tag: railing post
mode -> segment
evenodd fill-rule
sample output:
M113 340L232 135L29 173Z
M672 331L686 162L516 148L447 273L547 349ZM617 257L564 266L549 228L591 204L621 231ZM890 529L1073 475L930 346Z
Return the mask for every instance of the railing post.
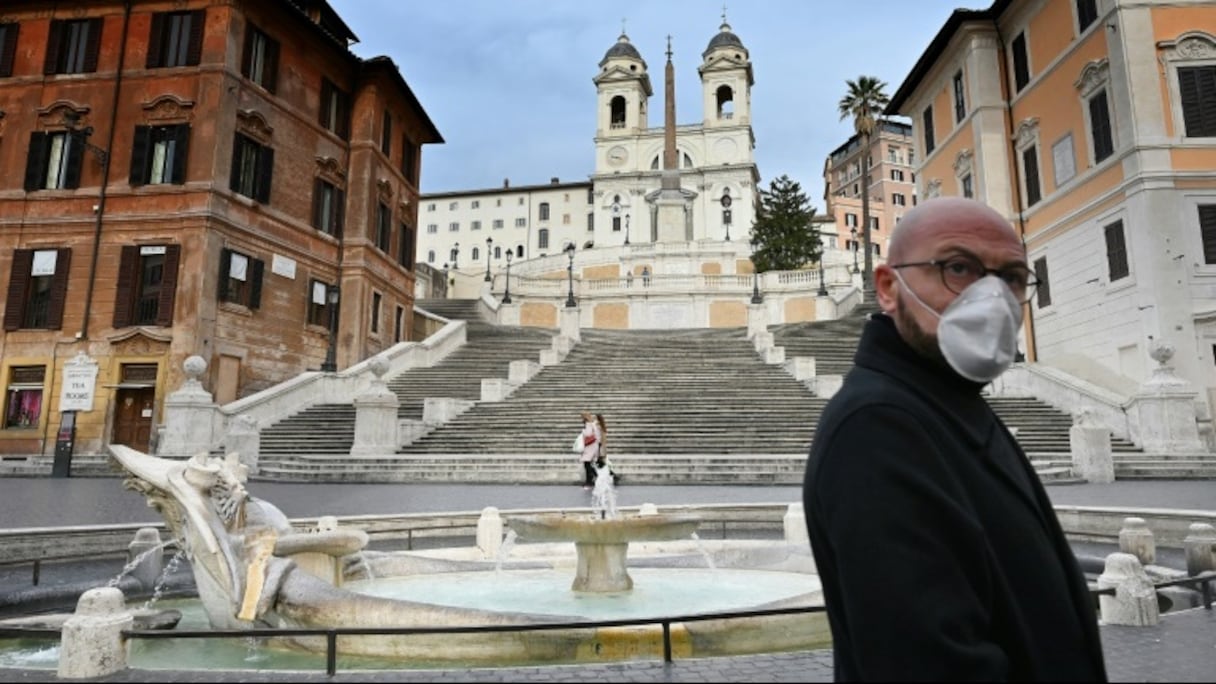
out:
M337 635L335 631L329 630L326 634L327 645L326 646L326 666L328 675L333 677L336 673L336 645Z
M670 621L663 621L662 624L664 653L664 662L669 664L673 662L671 639Z
M40 578L40 559L35 559L33 562L33 567L32 582L34 586L38 586Z

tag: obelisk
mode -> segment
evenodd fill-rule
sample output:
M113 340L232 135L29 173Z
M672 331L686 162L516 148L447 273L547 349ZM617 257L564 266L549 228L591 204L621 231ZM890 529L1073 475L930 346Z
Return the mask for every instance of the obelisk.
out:
M665 73L665 107L664 150L660 192L654 201L656 207L655 242L683 242L692 240L688 201L680 187L679 161L676 140L675 90L674 81L674 68L672 60L671 37L668 35L667 58Z

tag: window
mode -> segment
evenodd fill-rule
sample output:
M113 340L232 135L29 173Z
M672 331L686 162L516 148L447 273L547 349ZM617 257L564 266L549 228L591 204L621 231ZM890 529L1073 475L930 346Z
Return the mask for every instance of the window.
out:
M398 305L395 310L394 342L398 343L402 341L403 328L404 322L404 309L402 306Z
M322 79L320 103L319 122L322 127L345 140L349 135L349 116L350 112L349 95L327 79Z
M172 326L173 313L180 253L180 245L150 245L136 246L128 245L122 247L116 287L113 327L120 328L136 325Z
M501 246L495 246L493 250L493 255L495 259L502 259L502 251Z
M262 203L269 203L275 151L240 133L236 133L234 140L233 159L230 180L230 190Z
M260 308L260 303L264 266L264 262L233 250L221 249L220 264L218 279L218 301L241 305L253 310Z
M1211 205L1200 205L1198 209L1201 237L1205 260L1205 264L1216 264L1216 204Z
M22 249L14 250L4 317L4 330L9 331L21 329L61 329L68 280L71 250L66 248L36 250Z
M610 102L610 129L616 129L625 128L626 119L626 101L624 97L619 95L612 98Z
M550 206L548 202L542 202L539 206L539 215L538 217L540 221L546 221L550 220Z
M1028 84L1030 77L1029 64L1025 32L1021 32L1014 39L1011 45L1012 57L1014 65L1015 93L1020 91Z
M478 247L473 247L472 250L471 259L475 262L480 261L480 252Z
M152 18L146 62L146 68L196 66L200 63L201 49L205 19L205 10L155 13Z
M846 213L845 218L846 227L854 227L858 226L858 218L856 214L850 213Z
M413 270L414 266L415 238L415 232L412 227L404 223L400 224L400 235L398 261L399 264L408 270Z
M1036 280L1038 284L1036 290L1037 307L1041 308L1048 307L1051 303L1051 299L1046 256L1035 260L1033 264L1033 268Z
M45 378L45 366L15 366L10 368L6 395L5 418L4 425L5 429L36 429L40 424L44 382Z
M279 56L279 43L257 28L248 24L245 39L241 70L242 75L271 93L276 93Z
M1097 20L1097 0L1075 0L1078 24L1078 33L1084 32L1087 28Z
M595 222L594 221L594 212L589 212L587 215L587 231L594 231Z
M902 182L905 180L905 176L903 170L893 169L891 172L891 180L894 181Z
M382 302L382 294L378 292L373 292L372 297L370 331L373 335L379 333Z
M898 193L892 193L892 201L893 205L898 206L906 206L906 198L904 194Z
M1216 137L1216 65L1180 67L1177 69L1184 123L1187 137Z
M391 148L392 120L390 112L385 109L382 119L381 144L381 152L387 157L391 157Z
M133 143L129 181L131 185L182 184L186 181L186 162L191 127L187 124L165 126L136 126Z
M403 135L402 142L402 172L407 181L416 186L418 182L417 171L417 155L418 149L408 137Z
M427 261L429 264L433 264L436 258L436 254L434 250L429 250L428 253Z
M515 227L527 227L527 222L526 218L517 218L515 221Z
M322 179L318 178L314 180L313 209L313 225L317 230L335 237L341 239L343 232L345 205L345 191Z
M1095 163L1099 163L1113 154L1114 149L1113 138L1108 99L1106 90L1101 90L1088 101L1094 159Z
M492 224L492 229L501 229L504 227L504 223L503 219L493 219Z
M12 76L18 34L19 24L15 23L2 23L0 26L0 78Z
M965 198L974 198L973 183L972 177L969 173L961 179L961 186L962 196Z
M49 132L36 131L31 134L24 187L27 192L45 189L74 189L79 187L85 139L81 133L67 131Z
M549 230L546 228L542 228L538 230L538 249L547 249L549 246Z
M872 231L876 231L880 229L879 217L871 216L870 219L870 226Z
M935 148L935 136L933 114L932 106L926 108L923 114L924 143L926 156L932 153Z
M621 232L621 216L612 216L612 232Z
M392 213L390 207L380 202L377 209L377 219L376 246L383 252L390 253L391 245L391 231Z
M571 221L571 215L568 213L564 213L562 217L562 225L569 225Z
M327 296L331 285L315 279L310 279L310 292L307 317L307 324L328 327L330 318L330 307Z
M432 224L427 224L427 234L437 234L438 230L438 224Z
M471 209L479 209L480 207L480 201L478 200L472 200L471 203Z
M449 203L449 209L450 211L454 211L458 210L459 206L459 202L458 201L454 201Z
M1026 208L1033 206L1041 200L1041 190L1036 145L1030 145L1023 150L1021 154L1026 192Z
M524 258L524 247L520 244L516 249L516 257L520 259Z
M1104 227L1110 281L1113 282L1128 276L1129 272L1128 258L1122 220L1120 220Z
M962 70L960 70L953 76L953 82L954 104L956 123L962 122L966 114L966 109L963 76Z
M432 212L436 211L437 207L436 203L427 203L427 210L428 212Z
M587 204L594 204L594 188L588 188L587 193Z
M470 228L473 231L477 231L481 230L482 226L482 222L479 220L471 221Z
M452 267L456 269L456 263L459 251L458 248L455 247L450 250L450 256L449 261L452 262Z
M449 232L458 232L460 226L459 222L449 222Z
M523 197L519 197L517 203L519 206L523 206L525 203L525 198Z
M44 75L61 74L90 73L96 71L102 25L102 18L73 20L52 20L46 46L46 56L44 64Z

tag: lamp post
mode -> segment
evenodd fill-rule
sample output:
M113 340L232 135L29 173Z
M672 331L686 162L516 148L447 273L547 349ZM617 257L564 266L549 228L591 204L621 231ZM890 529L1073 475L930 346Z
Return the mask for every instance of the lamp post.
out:
M763 303L763 299L758 288L758 270L756 266L754 258L755 254L755 246L753 242L752 247L753 279L753 292L751 300L751 304L758 304Z
M573 293L572 277L573 269L573 262L575 251L575 247L573 242L569 242L565 248L568 258L568 296L565 305L568 308L573 308L577 306Z
M819 281L819 285L817 293L818 296L826 296L829 294L826 287L825 276L825 270L823 261L824 257L824 244L822 234L818 234L818 242L820 249L818 269Z
M491 247L493 242L492 237L486 237L486 260L487 266L484 281L489 283L491 280L490 269Z
M729 228L731 223L732 213L730 208L733 201L727 190L721 198L720 202L723 209L723 221L725 229L725 241L730 241Z
M512 259L513 250L506 250L506 260L507 264L506 269L506 283L504 295L502 302L504 304L511 304L511 299L509 289L510 267Z
M458 270L458 266L457 262L459 251L459 242L455 242L453 248L451 252L452 260L452 270Z
M858 248L857 236L858 232L855 226L851 228L852 244L852 248L854 259L852 273L855 274L859 273L857 256Z
M329 314L329 337L326 358L321 367L321 372L333 372L337 371L336 362L336 338L338 318L337 309L340 298L340 290L337 284L327 286L326 298Z
M630 222L630 214L626 213L625 218L625 237L624 244L629 246L630 242L629 236Z

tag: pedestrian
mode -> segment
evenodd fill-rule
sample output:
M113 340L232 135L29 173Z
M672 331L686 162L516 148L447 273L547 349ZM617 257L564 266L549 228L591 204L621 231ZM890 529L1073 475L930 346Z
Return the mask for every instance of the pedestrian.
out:
M599 438L597 454L595 461L595 467L597 474L597 478L605 474L611 478L610 482L614 484L618 482L619 478L612 467L611 463L608 459L606 444L607 429L605 420L602 414L598 413L595 416L597 425L599 429Z
M643 287L647 287L650 283L650 276L651 272L648 266L644 266L642 272Z
M887 262L874 268L873 282L881 312L866 321L851 370L822 413L808 459L803 490L804 512L831 626L836 680L1014 680L1106 681L1095 610L1085 580L1042 485L1020 446L981 395L982 388L1006 370L1016 356L1023 309L1039 283L1028 267L1024 244L1004 217L981 203L960 197L928 200L905 215L889 239Z
M579 452L584 474L583 486L587 491L594 486L596 474L595 469L595 460L599 449L600 429L594 415L588 411L582 411L581 415L583 422L583 427L573 446L576 451L581 441L582 448Z

